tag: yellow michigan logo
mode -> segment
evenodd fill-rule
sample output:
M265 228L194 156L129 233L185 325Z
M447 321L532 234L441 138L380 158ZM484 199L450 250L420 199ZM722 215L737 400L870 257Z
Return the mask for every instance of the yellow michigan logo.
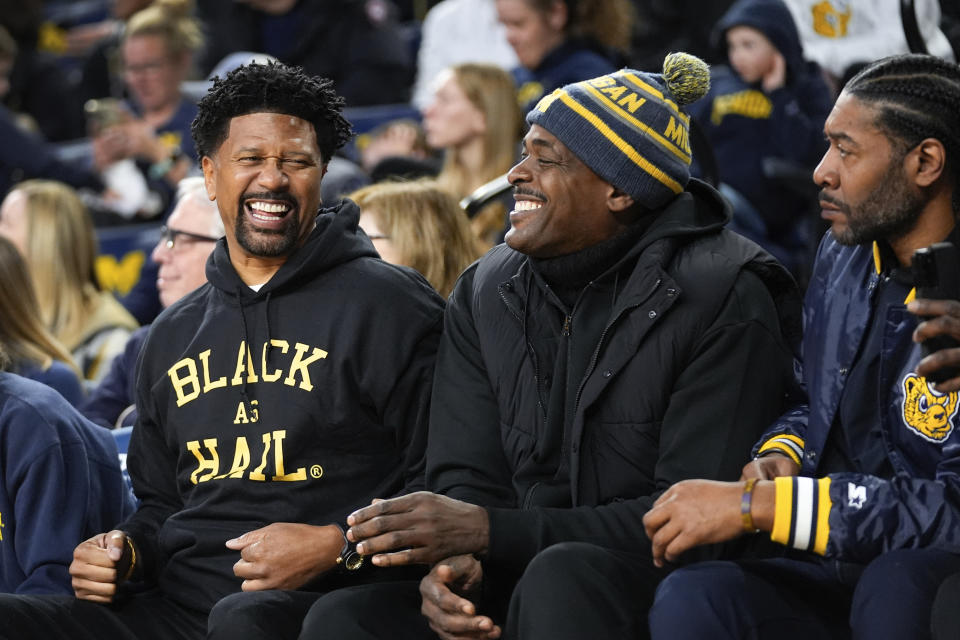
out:
M827 38L841 38L847 35L849 21L852 15L852 9L847 2L838 2L844 10L842 12L833 6L832 2L825 0L811 7L813 19L813 28L816 33Z
M146 253L141 250L135 250L127 253L118 261L115 256L107 254L97 256L94 266L98 282L104 290L114 291L121 296L127 295L140 278L142 268L146 259Z
M908 428L925 439L937 443L945 441L952 432L954 427L952 420L957 415L958 405L958 392L941 394L933 390L924 378L911 373L904 378L902 385L904 394L902 407L903 419Z

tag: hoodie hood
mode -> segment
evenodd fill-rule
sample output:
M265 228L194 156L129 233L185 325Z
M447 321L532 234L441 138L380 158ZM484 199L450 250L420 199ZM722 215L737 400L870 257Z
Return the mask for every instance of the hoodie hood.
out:
M714 189L707 184L695 178L691 178L686 187L685 191L681 193L661 211L655 214L656 218L638 243L637 248L641 250L663 238L693 236L715 233L725 226L732 218L732 209L728 202Z
M370 240L358 227L360 209L352 200L344 199L331 208L321 208L317 215L315 226L301 247L296 250L264 286L257 293L249 288L238 275L231 262L225 237L219 241L206 266L206 276L211 285L231 297L240 295L245 299L252 299L281 290L292 281L298 282L330 269L335 266L363 256L379 257Z
M726 31L735 26L746 26L756 29L765 35L784 57L790 77L797 77L804 65L802 46L797 28L789 9L781 0L739 0L733 4L716 25L711 37L713 45L723 58L727 57Z

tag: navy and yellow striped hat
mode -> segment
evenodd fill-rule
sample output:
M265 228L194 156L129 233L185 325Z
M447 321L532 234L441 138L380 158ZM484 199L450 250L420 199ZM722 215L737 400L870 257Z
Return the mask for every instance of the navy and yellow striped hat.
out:
M527 123L540 125L555 136L601 178L628 194L647 208L659 208L683 191L690 177L691 150L689 140L689 117L680 108L704 96L709 88L709 68L701 59L686 53L671 53L665 58L662 75L627 69L565 86L544 97L527 115Z

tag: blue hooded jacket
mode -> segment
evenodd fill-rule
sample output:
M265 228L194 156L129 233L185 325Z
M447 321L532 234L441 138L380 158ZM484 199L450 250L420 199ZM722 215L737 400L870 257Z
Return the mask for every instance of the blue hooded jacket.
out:
M87 421L57 392L43 384L9 373L0 372L0 591L22 594L73 594L68 570L76 545L96 534L110 530L133 511L133 498L121 475L116 445L109 431Z
M826 147L822 132L823 124L832 107L833 97L816 64L804 60L801 42L789 10L781 0L740 0L731 7L717 25L713 39L722 56L726 56L726 32L734 26L747 26L762 32L784 57L787 69L786 85L766 93L759 83L748 84L729 66L714 66L711 75L711 89L705 98L689 106L688 111L702 128L713 149L722 181L739 192L758 210L766 226L767 237L776 240L793 230L798 218L809 211L810 203L787 188L764 177L764 162L768 157L786 161L801 169L813 169Z
M911 339L918 320L901 305L894 305L883 311L875 308L876 291L883 275L879 248L867 245L843 246L828 232L821 244L804 306L803 362L798 371L806 392L796 405L773 424L755 448L754 453L774 451L790 457L800 466L798 477L777 478L777 505L772 538L778 542L842 560L865 563L890 550L926 548L960 552L960 407L960 392L939 393L912 371L921 357L920 347ZM884 449L893 469L893 477L883 478L850 470L838 473L821 467L849 373L876 313L885 313L877 392ZM806 493L806 500L792 498Z

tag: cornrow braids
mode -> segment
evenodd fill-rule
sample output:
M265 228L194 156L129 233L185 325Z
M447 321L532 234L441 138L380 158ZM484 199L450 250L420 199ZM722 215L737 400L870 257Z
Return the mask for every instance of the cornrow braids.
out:
M844 88L844 92L872 105L878 110L877 125L887 134L895 148L905 153L927 138L937 139L944 145L947 155L946 170L954 185L952 203L954 213L960 213L960 66L933 56L918 54L905 54L881 59L867 66L852 78Z
M328 162L336 151L350 140L353 134L350 124L343 116L344 99L334 92L332 80L307 75L301 68L273 62L267 64L248 64L231 71L223 78L215 78L211 90L198 102L198 112L190 128L199 157L210 156L216 151L227 137L231 118L261 112L284 114L298 117L312 124L316 134L319 151L324 162Z

